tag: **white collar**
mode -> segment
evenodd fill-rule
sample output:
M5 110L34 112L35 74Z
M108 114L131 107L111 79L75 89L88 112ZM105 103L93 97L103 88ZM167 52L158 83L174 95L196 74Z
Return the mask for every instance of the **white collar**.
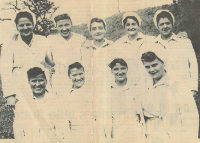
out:
M129 40L128 35L124 36L123 41L125 43L131 44L133 41L140 41L140 40L145 38L143 34L140 32L139 32L136 38L132 41Z
M154 86L153 83L153 79L152 82L153 88L157 88L159 86L166 85L164 86L169 86L169 77L167 73L166 74L163 78L161 78Z
M164 40L161 38L161 34L158 35L155 39L155 43L159 43L163 45L164 47L163 43L166 42L174 41L178 42L179 40L177 36L177 34L176 36L173 32L171 36L168 40Z
M132 87L138 85L136 84L130 84L129 80L127 78L127 81L126 85L122 86L124 87L120 87L115 83L117 82L112 82L110 88L113 89L122 89L123 92L131 89L132 88L134 88Z
M104 48L108 46L112 43L111 41L106 39L107 38L104 38L104 42L100 47L96 47L93 42L93 39L92 42L92 46L91 46L93 50L98 50L96 49ZM88 46L87 48L89 48Z

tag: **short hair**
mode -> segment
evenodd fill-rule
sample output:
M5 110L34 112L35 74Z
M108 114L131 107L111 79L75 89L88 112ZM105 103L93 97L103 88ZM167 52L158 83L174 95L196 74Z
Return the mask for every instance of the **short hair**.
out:
M71 69L75 68L80 69L82 68L84 72L84 67L78 62L76 62L74 63L70 65L69 64L68 71L68 75L69 77L71 73Z
M153 52L145 52L147 53L143 53L141 58L142 62L152 62L157 59L163 63L164 63L161 59L157 57L157 55Z
M16 26L18 23L20 18L25 18L29 19L32 23L33 24L34 24L33 19L33 17L31 13L24 11L26 12L19 12L16 16L15 21L14 19Z
M137 18L134 16L127 16L123 21L124 29L125 27L125 25L128 19L132 19L132 20L136 21L136 22L139 27L139 22Z
M162 18L168 18L171 23L173 24L173 18L170 13L166 12L167 11L162 11L162 12L158 14L156 19L157 25L158 27L159 20Z
M37 67L34 67L30 69L27 71L28 80L30 80L32 78L36 77L38 75L43 74L46 80L46 76L45 73L41 68Z
M56 23L61 20L68 19L71 21L71 25L72 23L70 16L67 14L60 14L62 15L57 15L54 19L54 20Z
M104 20L99 18L92 18L90 22L90 28L89 28L91 32L91 27L92 23L96 22L99 23L103 23L104 29L106 29L106 24Z
M117 58L115 59L108 65L112 70L113 68L116 64L116 63L120 63L123 67L124 66L128 68L128 66L126 62L122 59L121 58Z

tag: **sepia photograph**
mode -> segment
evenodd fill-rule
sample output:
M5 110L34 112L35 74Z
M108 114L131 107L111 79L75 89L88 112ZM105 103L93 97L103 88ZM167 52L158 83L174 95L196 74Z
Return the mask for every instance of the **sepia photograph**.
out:
M200 87L199 82L200 40L200 0L143 0L137 1L129 0L14 0L0 0L0 142L5 143L123 143L196 143L200 142L199 124L200 98L199 91Z

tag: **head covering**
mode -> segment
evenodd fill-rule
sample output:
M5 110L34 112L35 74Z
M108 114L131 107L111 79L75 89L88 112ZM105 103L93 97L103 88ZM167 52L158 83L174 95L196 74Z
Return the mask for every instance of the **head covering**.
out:
M65 12L65 10L63 10L59 8L59 9L55 11L53 15L53 21L55 26L56 24L56 22L60 20L66 19L70 19L71 20L71 24L72 24L72 20L68 13Z
M94 17L89 21L88 26L88 30L91 31L90 28L91 30L91 22L94 18L95 20L94 19L93 23L98 21L101 20L105 25L105 31L107 31L107 26L105 20L101 18L97 17Z
M124 13L124 14L122 18L122 24L124 28L124 23L123 22L126 17L134 17L138 20L139 24L140 27L141 25L141 20L139 16L134 12L128 12Z
M163 46L159 43L146 42L146 43L141 46L139 51L138 53L140 60L142 56L142 54L143 54L147 52L151 52L155 53L157 57L163 61L165 65L167 65L168 57L168 55L164 47L165 46Z
M159 14L164 11L170 14L172 18L173 22L173 26L175 22L175 19L172 13L168 10L158 10L155 14L153 19L154 25L155 23L156 28L158 28L157 23L158 25L157 20L157 18L158 14Z
M33 21L33 25L35 26L36 22L36 18L34 12L33 14L30 10L25 9L18 11L16 14L15 19L16 19L18 14L25 12L30 13L32 17ZM28 17L24 15L23 17L27 17L28 19ZM20 18L21 18L21 17L20 16Z

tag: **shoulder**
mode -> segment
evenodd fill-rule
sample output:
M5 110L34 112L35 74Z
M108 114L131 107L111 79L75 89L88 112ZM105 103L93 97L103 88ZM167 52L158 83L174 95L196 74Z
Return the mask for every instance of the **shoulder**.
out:
M47 38L47 40L52 41L52 40L56 40L60 37L59 36L58 34L54 35L49 35Z
M114 43L114 42L110 40L106 40L106 41L109 45L113 45Z
M92 40L85 40L82 45L82 48L85 49L90 49L92 46Z
M74 38L78 40L82 40L85 41L86 39L84 36L73 32L72 31L73 37Z
M46 39L46 37L42 35L40 35L34 34L34 38L37 39L41 39L39 40L43 39Z
M119 39L115 41L115 44L122 44L127 41L127 37L128 39L127 35L125 35Z

